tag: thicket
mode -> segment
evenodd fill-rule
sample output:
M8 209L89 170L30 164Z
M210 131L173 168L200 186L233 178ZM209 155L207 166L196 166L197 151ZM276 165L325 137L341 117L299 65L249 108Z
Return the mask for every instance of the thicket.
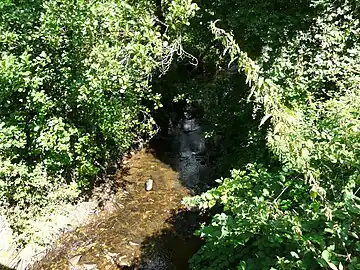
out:
M197 232L206 242L191 261L191 268L199 269L359 269L360 247L359 151L360 147L360 77L359 8L357 2L320 0L284 1L229 0L197 1L198 6L190 0L147 1L43 0L20 1L6 0L0 2L0 213L7 215L26 241L31 237L32 219L43 212L50 213L62 202L73 202L110 161L128 149L136 136L152 137L154 122L149 113L161 106L161 96L199 102L205 111L206 134L223 156L219 161L219 172L226 174L227 168L235 168L228 177L220 178L218 186L186 202L206 210L218 206L223 210ZM160 91L151 87L154 75L170 72L160 80L167 80L182 67L175 56L189 60L180 77Z
M359 81L360 60L358 6L356 2L340 1L302 1L297 3L289 1L216 1L211 3L203 1L199 6L201 12L196 20L214 19L209 26L215 42L211 50L200 43L198 50L205 50L205 55L222 47L221 61L228 59L229 67L234 66L245 76L248 87L246 99L253 104L254 115L261 115L260 119L254 119L258 127L258 135L266 127L266 145L274 162L261 162L261 158L234 168L230 177L219 179L219 186L186 202L205 210L220 205L223 210L214 216L210 224L203 226L197 233L205 240L205 244L191 261L192 269L360 269L360 226L359 222L360 204L358 193L360 187L359 162L359 112ZM226 91L218 84L218 92ZM245 160L238 152L238 160ZM242 106L239 101L239 114Z
M151 1L113 1L23 0L17 1L5 0L0 2L0 206L0 213L7 216L23 241L29 241L33 232L32 224L38 215L49 215L63 202L74 202L82 191L87 189L96 175L103 172L109 162L128 150L136 136L152 137L154 123L147 108L143 105L145 101L154 108L161 106L158 94L152 92L150 85L154 72L158 74L166 70L174 54L179 53L179 39L182 30L198 7L190 1L162 1L162 23L156 15L158 7ZM162 33L160 27L166 23L166 32Z

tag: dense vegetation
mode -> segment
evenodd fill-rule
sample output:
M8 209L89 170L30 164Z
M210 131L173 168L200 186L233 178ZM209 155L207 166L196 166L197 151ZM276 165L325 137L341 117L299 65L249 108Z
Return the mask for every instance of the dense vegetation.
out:
M102 171L110 161L129 149L134 137L145 134L150 137L153 130L153 122L146 108L142 105L144 101L151 102L153 108L159 107L159 96L151 91L150 83L153 73L167 70L167 62L178 49L178 38L182 27L194 13L196 6L189 1L172 1L163 6L163 17L169 28L165 36L160 34L161 29L155 15L156 6L146 1L139 1L131 5L126 1L64 1L48 0L18 1L6 0L0 2L0 91L0 212L11 218L21 232L25 232L24 237L31 235L31 222L40 212L49 213L61 203L75 200L81 191L87 188L96 174Z
M296 3L282 3L243 1L237 4L231 1L219 1L210 8L226 16L229 29L218 28L219 23L213 22L211 28L214 38L221 43L230 61L236 63L239 71L245 75L249 90L248 99L260 108L263 118L258 123L260 128L265 125L267 129L267 146L274 158L281 164L259 164L259 160L236 168L228 178L219 180L219 186L192 200L192 204L207 209L219 204L223 207L223 211L215 216L210 224L197 233L207 241L191 262L194 269L316 269L360 269L360 227L359 220L360 206L357 194L360 182L359 173L359 75L360 61L358 8L356 3L319 1ZM253 40L261 45L248 47ZM262 14L265 9L269 11L268 15Z
M155 1L93 1L42 0L22 1L6 0L0 3L0 84L1 88L0 101L0 213L12 218L19 231L31 237L31 220L42 211L51 211L63 202L75 201L81 191L88 188L93 178L105 168L110 161L126 151L136 136L151 137L154 131L154 122L150 115L161 106L161 100L196 100L205 111L206 135L221 155L218 161L218 173L227 176L228 169L233 169L230 176L218 180L219 185L199 196L187 200L188 204L204 209L216 207L222 210L197 232L206 242L191 261L191 268L197 269L360 269L360 200L357 193L360 187L359 163L360 147L360 41L359 8L357 2L320 0L284 1L229 0L203 1L177 0ZM154 76L167 73L158 80L157 87L152 87Z

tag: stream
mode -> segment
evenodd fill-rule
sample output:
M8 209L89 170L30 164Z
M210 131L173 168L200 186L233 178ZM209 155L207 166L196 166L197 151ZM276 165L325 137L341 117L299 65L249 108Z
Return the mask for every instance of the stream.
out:
M33 270L48 269L71 269L75 270L108 269L139 269L148 270L177 269L184 270L188 269L188 259L201 247L201 239L192 235L204 218L184 208L181 203L182 198L195 194L207 187L209 179L212 180L212 170L209 164L209 157L202 129L192 107L190 105L177 120L171 119L165 130L151 141L148 147L131 154L123 159L122 165L112 177L119 188L116 195L116 199L104 206L104 210L94 215L88 224L63 234L54 247L42 260L33 266ZM153 187L151 191L145 191L145 184L150 177L153 181Z

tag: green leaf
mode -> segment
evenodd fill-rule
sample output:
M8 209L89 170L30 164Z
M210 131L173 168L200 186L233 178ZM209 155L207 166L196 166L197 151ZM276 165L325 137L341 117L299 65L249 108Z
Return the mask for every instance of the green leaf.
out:
M334 264L330 262L328 262L329 267L334 270L338 270L338 269L335 264Z
M240 270L246 270L246 268L247 266L245 261L241 261L238 266L237 269Z
M261 120L259 126L260 127L273 115L269 114L266 114Z
M297 258L295 259L299 259L300 258L298 254L296 252L292 251L290 253L292 257Z
M327 262L331 261L330 260L330 254L328 250L324 250L321 255L322 258Z

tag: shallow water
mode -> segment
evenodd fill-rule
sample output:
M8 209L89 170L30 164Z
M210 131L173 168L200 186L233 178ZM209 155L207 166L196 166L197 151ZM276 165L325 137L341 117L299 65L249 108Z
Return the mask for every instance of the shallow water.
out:
M184 209L181 203L183 198L203 190L212 179L205 139L199 120L188 113L193 108L189 107L178 116L178 121L173 121L172 127L156 138L152 140L149 148L140 151L124 160L123 165L113 176L113 180L119 187L115 201L104 206L104 211L93 217L91 223L79 228L75 231L66 233L60 238L56 247L48 253L44 259L35 265L34 270L47 269L135 269L151 270L174 269L184 270L188 269L188 259L201 247L201 240L193 235L203 218L196 213ZM150 192L145 190L145 184L149 178L153 179L153 188Z
M201 242L193 233L198 223L198 214L183 209L181 202L182 198L190 195L189 189L183 185L178 173L168 165L159 160L151 151L142 150L124 162L127 164L115 174L115 181L122 187L117 194L117 200L105 211L96 216L89 225L79 228L75 231L66 233L59 239L57 247L50 251L44 259L33 268L35 269L158 269L188 269L188 260L200 246ZM145 191L144 185L150 176L154 181L153 190Z

